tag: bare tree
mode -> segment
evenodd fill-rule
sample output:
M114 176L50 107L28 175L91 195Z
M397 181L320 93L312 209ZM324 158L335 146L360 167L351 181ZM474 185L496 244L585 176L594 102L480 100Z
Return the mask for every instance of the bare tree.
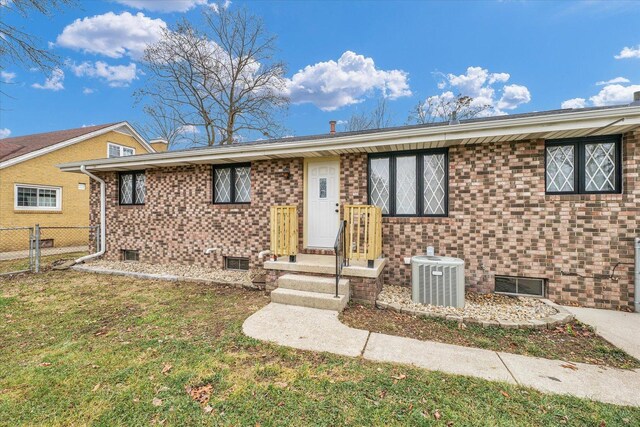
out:
M485 111L491 108L491 105L473 105L473 98L459 94L455 96L446 96L444 94L429 97L423 102L419 102L411 111L408 119L409 123L423 124L461 119L468 119L476 117Z
M371 112L353 113L344 125L344 131L358 131L372 129L381 129L390 126L391 122L391 117L388 108L386 98L380 98L377 102L376 106Z
M8 62L30 66L35 66L43 70L49 70L59 63L59 58L49 50L39 47L40 40L27 32L20 26L9 23L5 16L11 13L18 14L25 20L25 24L30 24L28 20L35 12L48 16L52 15L55 10L59 10L65 5L75 4L75 0L0 0L0 45L0 69L4 68Z
M208 145L233 143L240 140L243 132L254 132L267 137L277 136L283 131L276 117L288 104L288 99L285 95L285 67L283 63L274 60L275 37L268 34L261 20L244 9L233 11L220 7L216 12L210 11L205 13L205 24L201 31L186 21L181 21L174 30L165 29L159 41L146 49L144 57L144 68L149 78L148 84L136 92L139 100L151 101L149 112L153 112L151 121L163 120L173 122L172 129L202 129L194 143Z
M146 105L142 108L148 119L143 123L137 123L136 126L147 140L158 139L163 139L167 141L169 149L178 147L185 148L190 146L197 145L200 138L199 130L197 127L188 125L181 125L180 117L172 110L167 109L163 104Z

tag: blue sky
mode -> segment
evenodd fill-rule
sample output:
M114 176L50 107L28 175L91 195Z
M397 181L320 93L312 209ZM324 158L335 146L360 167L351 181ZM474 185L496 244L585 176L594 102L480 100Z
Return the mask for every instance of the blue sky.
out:
M493 106L486 114L510 114L559 108L629 103L633 92L640 89L640 2L541 2L519 1L483 2L373 2L233 1L229 8L245 6L263 18L269 31L278 36L279 57L287 63L292 102L284 120L288 135L300 135L327 132L329 120L346 120L355 111L370 111L379 97L387 96L394 124L406 124L410 108L430 96L446 96L446 92L466 94ZM143 0L79 1L78 8L67 8L50 18L33 15L27 23L7 13L1 19L22 25L67 62L52 75L2 63L0 105L0 136L13 136L123 120L141 124L146 119L139 106L134 105L132 92L145 84L145 76L140 72L139 57L146 42L155 40L161 25L171 25L184 16L197 23L207 0L171 0L148 2Z

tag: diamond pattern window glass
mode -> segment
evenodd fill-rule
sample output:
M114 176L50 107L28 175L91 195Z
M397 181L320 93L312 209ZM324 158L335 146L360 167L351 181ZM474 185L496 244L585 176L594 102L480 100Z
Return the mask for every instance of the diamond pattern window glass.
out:
M15 208L21 210L44 210L49 211L61 209L61 188L55 187L44 187L16 185L15 188Z
M390 174L390 158L372 158L370 161L370 168L369 185L370 199L372 204L381 208L383 214L389 214Z
M369 159L369 203L381 207L383 214L393 216L447 216L448 180L448 149L434 149L430 150L371 155Z
M622 160L620 151L621 143L620 136L615 135L556 140L548 140L546 146L546 192L550 194L577 194L618 193L622 192L621 183Z
M231 168L225 168L223 169L215 169L214 173L215 191L215 197L214 199L215 203L229 203L231 199L231 188L230 184L231 180Z
M145 204L146 196L146 180L144 171L138 171L136 172L132 172L120 173L119 177L120 183L119 187L120 189L119 195L120 205L141 205Z
M213 186L214 192L213 201L218 204L231 203L250 203L251 199L251 169L250 165L240 165L232 167L213 167Z
M431 215L443 215L445 211L446 187L445 158L445 154L435 154L433 155L427 155L423 156L423 195L424 199L423 204L424 214Z
M611 191L615 190L615 172L616 168L615 153L615 143L604 143L602 144L589 144L585 145L585 190L594 192Z
M235 190L236 202L243 203L250 202L251 187L250 172L250 167L240 167L235 169Z
M135 184L136 182L135 191L135 204L145 204L145 176L144 172L135 174Z
M547 152L546 170L547 178L547 192L572 192L575 186L574 179L574 164L575 150L573 145L565 146L552 146L546 148Z
M396 157L396 196L395 200L396 206L396 214L401 215L412 215L416 214L416 156L409 156L405 157Z

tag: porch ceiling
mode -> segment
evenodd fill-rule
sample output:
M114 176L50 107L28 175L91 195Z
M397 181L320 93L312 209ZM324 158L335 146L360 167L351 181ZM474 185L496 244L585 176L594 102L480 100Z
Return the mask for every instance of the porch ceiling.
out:
M538 139L553 139L625 133L640 128L640 106L626 106L612 108L589 110L566 110L496 119L464 122L451 125L413 126L362 132L314 136L306 138L292 138L189 150L69 163L57 166L64 171L79 172L81 164L91 171L121 171L162 167L208 164L221 164L274 159L329 156L347 153L371 153L445 147Z

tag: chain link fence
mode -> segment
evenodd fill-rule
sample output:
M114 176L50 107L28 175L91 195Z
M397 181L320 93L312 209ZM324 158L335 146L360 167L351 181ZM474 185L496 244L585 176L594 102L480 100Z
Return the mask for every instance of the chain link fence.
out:
M100 237L99 226L55 227L43 227L36 225L32 227L0 228L0 275L13 274L25 272L41 272L63 263L99 251Z

